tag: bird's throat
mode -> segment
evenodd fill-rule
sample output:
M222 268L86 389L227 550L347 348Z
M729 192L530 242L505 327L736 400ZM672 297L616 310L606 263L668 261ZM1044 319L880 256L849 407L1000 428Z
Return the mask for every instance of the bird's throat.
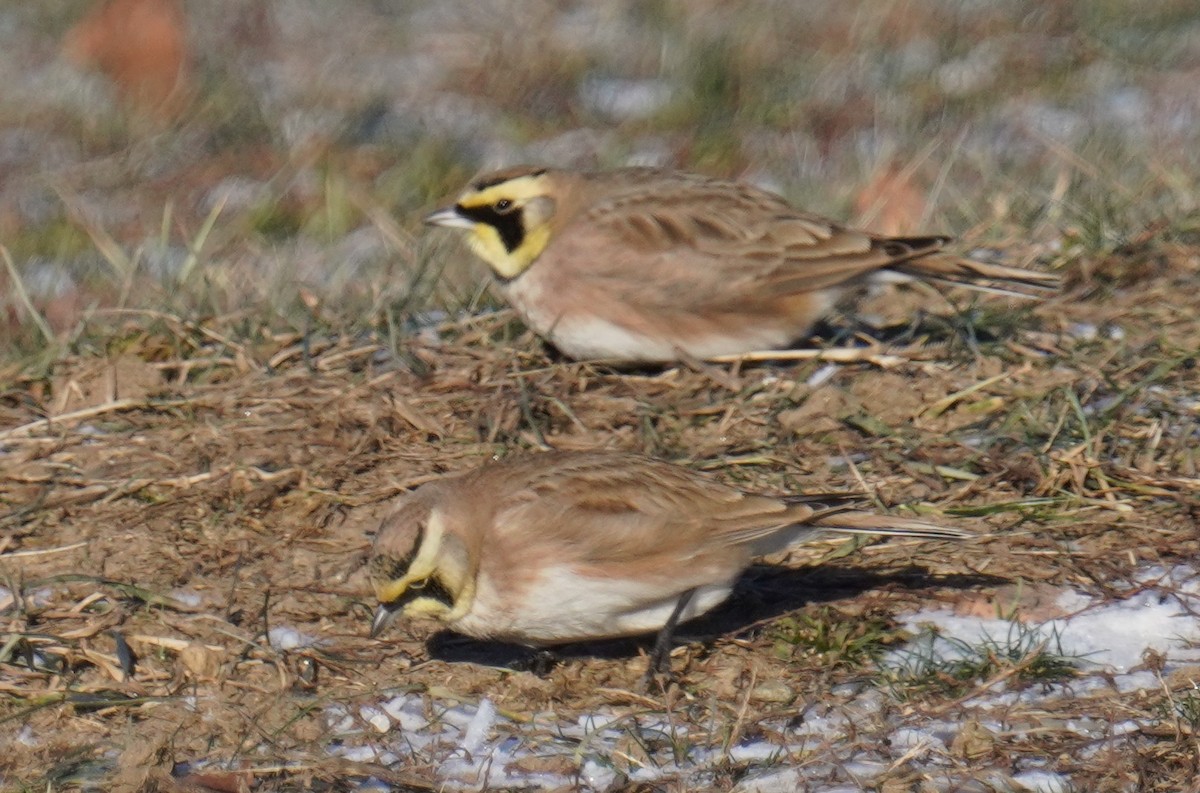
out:
M519 240L511 250L496 227L480 222L468 237L468 242L474 253L484 260L501 280L507 281L515 278L524 272L544 251L550 240L550 231L548 227L542 227L523 232Z

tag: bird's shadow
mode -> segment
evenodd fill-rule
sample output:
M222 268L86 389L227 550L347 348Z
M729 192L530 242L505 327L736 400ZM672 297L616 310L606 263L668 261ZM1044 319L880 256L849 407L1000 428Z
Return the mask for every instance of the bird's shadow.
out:
M760 623L783 615L805 606L854 597L870 590L886 589L915 590L937 587L963 589L1007 583L1008 579L982 574L935 575L917 564L881 574L859 570L798 569L775 565L760 564L751 567L742 575L729 599L711 612L681 625L676 632L677 641L710 641L722 636L737 635ZM557 660L628 658L650 650L655 635L573 643L554 647L551 656L527 646L471 639L451 631L440 631L427 639L426 648L430 658L450 662L466 662L489 666L543 672Z
M902 347L920 340L925 346L948 345L962 345L972 348L980 344L994 343L1018 337L1020 331L1029 327L1025 314L1013 311L1009 314L987 313L971 307L962 308L952 303L950 312L933 312L920 309L909 319L903 322L884 325L872 325L851 315L820 319L814 326L807 340L798 344L797 348L861 347L870 343L891 347Z

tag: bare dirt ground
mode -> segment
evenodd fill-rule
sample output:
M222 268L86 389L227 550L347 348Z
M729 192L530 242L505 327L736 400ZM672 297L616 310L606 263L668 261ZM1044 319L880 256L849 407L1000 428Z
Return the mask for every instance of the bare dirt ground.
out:
M149 791L525 789L788 791L1196 791L1200 764L1197 490L1200 227L1200 20L1194 0L1018 0L1003 4L955 0L746 4L624 0L426 3L330 3L311 0L0 0L0 728L0 789ZM862 363L761 362L633 371L561 360L486 298L482 268L419 221L480 170L524 161L590 169L647 163L751 181L814 211L885 233L955 233L964 250L1062 273L1063 294L1041 304L890 290L859 314L888 332ZM524 651L472 643L415 622L368 640L371 599L360 567L389 499L429 478L508 453L546 448L624 448L661 456L747 488L771 491L866 490L880 508L975 528L981 539L961 544L821 543L753 568L728 606L688 632L674 659L676 686L648 695L637 690L647 642L574 647L544 677L520 669ZM1010 640L959 644L960 658L922 656L923 625L933 616L1012 625ZM1135 648L1122 667L1075 655L1049 632L1081 609L1114 622L1087 646Z
M966 613L1034 607L1012 593L1066 587L1113 595L1138 567L1195 560L1198 549L1196 447L1199 436L1194 367L1200 336L1193 295L1200 250L1171 240L1151 240L1072 277L1064 295L1007 324L1013 305L991 300L970 333L929 318L915 341L889 350L905 360L887 369L848 364L808 385L823 362L630 372L560 361L529 336L517 336L504 313L448 325L403 344L400 359L368 340L271 337L254 346L233 344L200 325L131 333L103 357L66 359L46 378L15 377L0 395L0 565L6 641L0 666L5 735L0 775L21 789L223 790L352 789L369 777L412 791L440 787L436 761L382 764L339 758L328 709L341 704L351 711L399 691L424 695L429 708L487 697L517 725L548 714L568 722L590 712L661 713L697 726L715 746L752 735L763 719L821 706L832 686L873 677L872 656L851 653L854 635L886 647L905 641L894 615L933 603ZM751 571L740 593L675 656L678 684L662 696L637 693L645 642L577 649L544 677L501 667L521 654L436 634L432 625L405 623L377 642L366 637L372 604L360 569L376 522L391 497L427 479L516 449L599 447L640 450L696 466L744 487L778 491L866 487L887 507L909 505L938 520L968 525L986 536L960 545L872 544L851 554L834 542ZM994 735L981 753L950 752L967 777L1037 755L1083 790L1185 790L1197 771L1194 727L1168 706L1194 689L1193 676L1175 674L1157 690L1060 701L1054 712L1017 705L1004 718L1021 729ZM1150 720L1084 761L1064 719L1105 713ZM996 681L909 690L892 708L964 722L969 694ZM902 761L873 783L880 790L922 789L923 771ZM758 764L729 760L705 784L728 790ZM782 626L823 626L842 640L780 639ZM927 296L908 293L881 299L902 315ZM1008 685L1034 687L1016 660L1000 669ZM570 776L581 763L556 755L539 768ZM886 741L886 723L858 725L862 743ZM667 778L651 788L693 789Z

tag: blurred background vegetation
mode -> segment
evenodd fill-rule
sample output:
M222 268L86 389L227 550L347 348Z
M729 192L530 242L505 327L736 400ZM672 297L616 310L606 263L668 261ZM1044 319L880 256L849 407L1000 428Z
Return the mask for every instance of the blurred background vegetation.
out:
M481 169L526 161L584 168L648 163L755 181L808 208L886 232L924 230L953 233L997 256L1071 272L1083 257L1160 238L1195 241L1200 161L1200 7L1192 0L909 0L724 3L711 0L529 0L329 3L318 0L40 0L0 0L0 372L42 368L64 354L102 352L143 337L149 327L187 324L244 341L279 331L392 332L485 304L483 271L442 234L425 235L419 219Z

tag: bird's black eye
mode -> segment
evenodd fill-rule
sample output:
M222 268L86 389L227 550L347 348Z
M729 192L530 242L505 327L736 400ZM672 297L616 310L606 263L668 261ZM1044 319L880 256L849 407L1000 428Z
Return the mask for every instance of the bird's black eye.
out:
M510 211L513 207L512 201L508 199L498 199L494 205L494 209L498 212L504 213Z

